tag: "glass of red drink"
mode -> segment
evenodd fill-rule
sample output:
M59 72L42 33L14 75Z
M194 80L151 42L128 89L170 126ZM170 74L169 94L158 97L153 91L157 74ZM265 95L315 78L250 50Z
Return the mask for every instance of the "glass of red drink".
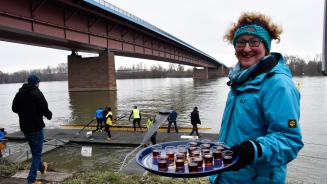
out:
M158 158L158 170L161 171L167 171L168 169L168 165L167 156L165 155L160 155Z
M167 156L167 160L169 165L174 165L175 155L175 147L173 146L167 146L166 145L165 150Z
M233 151L231 150L226 150L222 152L224 166L227 165L231 164L232 163Z
M198 167L198 171L202 171L203 167L203 161L202 157L195 157L194 160L194 162L196 162Z
M213 165L213 158L212 154L206 154L203 156L204 162L205 167L212 167Z
M192 161L191 160L188 164L189 171L190 173L197 172L198 172L198 164L196 162Z

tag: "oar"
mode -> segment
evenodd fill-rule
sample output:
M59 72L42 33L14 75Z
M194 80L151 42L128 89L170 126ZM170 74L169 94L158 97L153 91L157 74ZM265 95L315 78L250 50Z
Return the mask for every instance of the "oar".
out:
M77 134L76 132L76 136L77 136L88 126L93 122L95 118L93 118L90 122L85 125Z
M127 116L128 115L122 114L124 115L117 116L114 120L114 121L118 121L123 118Z

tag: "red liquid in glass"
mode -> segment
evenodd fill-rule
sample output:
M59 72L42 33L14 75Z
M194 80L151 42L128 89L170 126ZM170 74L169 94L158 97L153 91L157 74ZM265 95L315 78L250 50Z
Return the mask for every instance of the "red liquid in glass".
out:
M205 165L205 167L209 167L213 166L213 156L209 154L203 156Z
M198 167L197 163L193 162L192 162L188 164L189 171L190 173L194 172L198 172Z
M160 150L153 150L152 154L153 158L157 158L160 154Z
M184 169L184 158L182 159L176 159L176 169Z
M194 158L194 162L196 162L199 169L201 169L203 166L203 159L200 157L196 157L198 158Z
M223 159L224 165L227 165L232 163L232 156L224 156Z
M160 171L167 171L168 169L168 165L167 160L159 160L158 165L159 172Z
M222 152L219 150L213 150L213 155L214 159L222 159Z
M167 159L169 164L174 162L174 156L175 156L173 151L168 151L166 154L168 158Z

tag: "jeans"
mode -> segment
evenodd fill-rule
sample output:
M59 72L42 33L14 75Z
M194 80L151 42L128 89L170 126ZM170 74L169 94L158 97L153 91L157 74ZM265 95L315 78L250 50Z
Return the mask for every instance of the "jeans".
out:
M24 133L25 138L27 141L30 147L32 155L32 160L28 177L27 178L28 183L33 183L36 179L37 175L37 171L43 172L44 170L44 166L41 160L42 150L44 139L44 134L43 129L38 131L29 133Z
M192 133L191 131L190 135L193 135L194 131L198 137L199 136L197 124L192 124L193 128L192 126Z
M177 121L169 121L167 133L170 133L170 129L173 122L175 127L175 132L178 133L178 128L176 122Z
M103 127L104 118L97 118L97 125L96 130L101 130Z

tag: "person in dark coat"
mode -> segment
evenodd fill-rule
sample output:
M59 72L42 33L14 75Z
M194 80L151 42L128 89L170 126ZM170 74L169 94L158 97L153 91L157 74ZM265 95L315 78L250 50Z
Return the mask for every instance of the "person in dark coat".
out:
M198 134L198 129L197 124L201 124L201 122L199 116L199 112L197 107L194 107L194 109L191 114L191 123L193 127L192 128L192 133L191 131L190 136L191 134L192 136L195 131L196 135L200 137L199 132Z
M168 122L169 122L168 126L167 133L170 133L170 129L172 124L174 123L175 128L175 132L178 133L178 128L176 122L177 116L177 112L173 109L175 108L171 107L172 112L170 114L168 118Z
M30 75L28 78L28 83L23 84L16 95L14 99L12 104L12 108L13 112L17 113L19 117L20 128L24 135L30 147L32 155L32 160L29 174L27 178L28 183L41 183L38 181L36 181L37 171L40 170L41 174L45 174L48 166L47 162L42 162L41 158L42 150L44 139L44 134L43 129L45 126L43 119L43 116L50 120L52 117L52 112L48 109L48 104L43 94L39 89L39 85L40 79L35 75Z

